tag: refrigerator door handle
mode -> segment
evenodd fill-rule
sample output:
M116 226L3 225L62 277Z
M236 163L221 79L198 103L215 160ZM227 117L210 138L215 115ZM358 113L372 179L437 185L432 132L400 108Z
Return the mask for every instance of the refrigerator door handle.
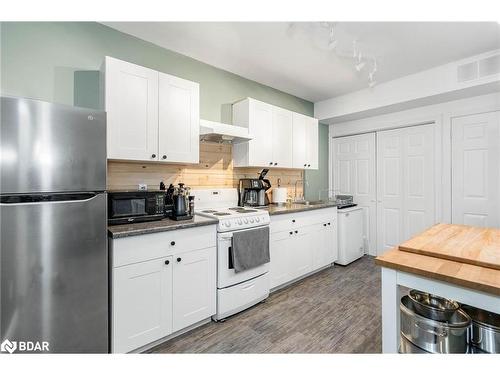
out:
M100 193L94 192L88 192L84 193L80 193L56 194L44 194L22 195L18 195L0 196L0 206L12 206L17 205L17 206L38 204L45 203L75 203L88 202L96 198Z

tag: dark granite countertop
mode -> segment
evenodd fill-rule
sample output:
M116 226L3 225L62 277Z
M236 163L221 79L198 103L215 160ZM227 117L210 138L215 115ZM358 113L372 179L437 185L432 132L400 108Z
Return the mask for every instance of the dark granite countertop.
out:
M193 219L182 221L177 221L166 218L162 220L139 223L128 224L108 226L108 236L113 239L139 235L153 233L176 230L208 225L217 224L219 220L203 217L204 216L195 215Z
M265 208L271 216L275 215L292 213L308 211L326 208L335 207L338 205L334 202L327 201L322 203L309 205L293 203L280 206L273 204Z

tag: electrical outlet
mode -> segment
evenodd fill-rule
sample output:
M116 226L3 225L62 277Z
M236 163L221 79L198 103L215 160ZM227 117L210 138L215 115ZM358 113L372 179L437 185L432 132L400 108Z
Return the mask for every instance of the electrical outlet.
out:
M138 184L138 190L141 191L147 191L147 184Z

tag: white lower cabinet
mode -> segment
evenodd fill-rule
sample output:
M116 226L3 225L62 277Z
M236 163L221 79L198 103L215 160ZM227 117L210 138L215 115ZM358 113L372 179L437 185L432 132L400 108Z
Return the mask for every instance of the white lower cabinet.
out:
M216 311L216 251L215 242L216 230L214 226L208 226L110 240L110 248L112 259L112 352L120 353L133 351L211 317ZM164 256L157 257L162 250Z
M270 270L270 288L275 288L307 274L331 264L337 259L337 238L336 219L337 211L335 207L292 214L284 214L271 217Z
M172 332L172 257L167 257L116 268L113 272L113 328L114 332L113 343L113 352L126 352L142 346L168 335Z
M212 248L208 248L179 255L175 257L173 270L173 330L177 331L189 326L210 316L215 312L216 306L216 275L213 271L216 267L216 254Z

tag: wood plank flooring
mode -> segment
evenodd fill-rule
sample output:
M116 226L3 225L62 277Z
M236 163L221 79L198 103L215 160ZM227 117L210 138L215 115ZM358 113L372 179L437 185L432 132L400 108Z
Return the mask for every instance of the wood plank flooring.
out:
M232 317L221 323L212 322L162 344L148 351L152 353L381 353L381 327L380 268L376 266L372 257L366 256L346 267L336 266L320 272L272 294L265 302Z

